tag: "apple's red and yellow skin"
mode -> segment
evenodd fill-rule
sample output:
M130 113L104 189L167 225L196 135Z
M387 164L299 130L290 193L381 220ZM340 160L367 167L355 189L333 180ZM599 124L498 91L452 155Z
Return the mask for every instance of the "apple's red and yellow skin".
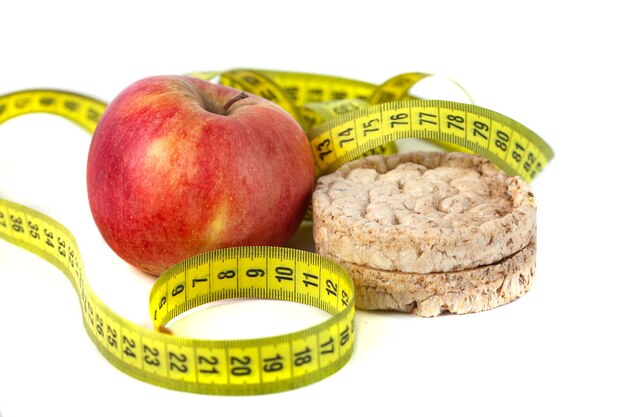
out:
M177 262L194 255L217 248L253 245L284 245L296 231L306 211L314 183L313 156L305 133L296 121L280 107L262 98L251 95L233 102L240 91L194 78L182 76L156 76L137 81L119 94L106 109L95 131L88 156L87 179L89 202L95 222L108 245L122 258L145 272L156 275Z

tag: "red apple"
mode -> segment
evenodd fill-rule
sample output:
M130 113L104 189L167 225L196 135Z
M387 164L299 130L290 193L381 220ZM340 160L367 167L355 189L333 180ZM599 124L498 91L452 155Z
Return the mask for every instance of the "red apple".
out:
M306 211L314 183L313 157L306 135L298 123L284 110L270 101L235 89L184 76L157 76L138 81L123 90L108 106L95 130L88 155L87 178L89 203L96 224L108 245L122 258L143 271L156 275L175 263L194 255L218 248L253 245L284 245L295 232Z

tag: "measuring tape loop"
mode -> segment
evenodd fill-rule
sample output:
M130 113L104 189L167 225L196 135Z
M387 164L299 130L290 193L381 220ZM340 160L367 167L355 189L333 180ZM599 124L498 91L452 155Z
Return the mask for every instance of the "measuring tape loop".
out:
M532 180L543 168L553 156L552 150L542 139L529 129L511 119L496 112L473 105L439 100L412 100L386 103L365 108L331 120L312 129L309 133L310 144L314 154L318 176L331 173L344 163L354 159L367 150L388 142L405 138L422 138L438 144L448 144L483 156L492 161L509 175L518 175L527 181Z
M128 321L107 307L89 286L75 239L68 230L51 218L27 207L0 198L0 237L49 261L67 276L78 295L86 331L102 355L120 370L138 379L166 388L201 393L233 395L262 394L296 388L325 378L340 369L350 358L354 344L354 288L351 279L340 266L313 253L278 247L245 247L224 249L195 256L171 267L157 279L150 293L149 308L155 331ZM410 87L429 76L422 73L406 73L392 78L380 85L335 76L277 71L237 69L228 71L197 72L189 75L234 86L274 101L295 117L308 132L317 177L332 172L344 163L368 153L390 153L398 151L393 141L405 138L423 138L448 149L477 153L491 160L506 172L531 181L554 155L549 146L531 130L499 113L473 105L437 100L421 100L409 95ZM320 324L289 334L244 340L202 340L172 335L167 326L174 318L200 305L230 298L263 298L299 302L328 312L329 318ZM14 117L42 111L64 117L93 133L107 103L84 95L58 90L25 90L0 96L0 124Z
M342 77L318 74L298 72L290 72L266 70L256 70L272 80L283 89L287 92L297 106L303 106L308 103L326 102L350 98L355 98L366 100L379 87L375 84Z
M80 126L92 134L107 104L97 99L81 94L58 90L26 90L0 96L0 124L12 118L33 113L47 113L64 117Z
M413 72L415 73L409 73L401 74L391 78L379 86L368 99L368 103L373 105L388 102L401 100L407 97L410 89L418 82L430 76L430 74Z
M176 264L161 275L152 288L149 305L155 329L161 329L177 316L197 306L219 300L238 298L265 298L303 303L323 310L331 315L327 320L304 330L277 336L244 340L208 340L185 338L147 329L128 321L107 307L93 291L86 278L84 267L74 236L56 221L32 209L0 199L0 237L49 261L68 277L78 295L86 331L100 352L118 369L141 380L166 388L199 393L231 395L261 394L292 389L324 378L340 369L350 358L354 342L354 287L351 279L343 269L331 261L313 253L283 247L250 247L232 248L205 253Z

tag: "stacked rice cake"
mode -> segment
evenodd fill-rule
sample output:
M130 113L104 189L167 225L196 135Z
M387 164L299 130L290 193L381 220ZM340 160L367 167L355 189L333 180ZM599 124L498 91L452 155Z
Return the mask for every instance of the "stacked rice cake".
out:
M462 153L434 152L411 152L384 157L378 155L361 159L345 164L337 171L318 180L313 196L313 235L317 252L343 265L355 281L357 307L364 309L403 311L426 317L435 316L445 311L460 314L487 310L512 301L528 291L534 281L536 256L536 209L534 197L521 177L508 177L492 163L480 156Z

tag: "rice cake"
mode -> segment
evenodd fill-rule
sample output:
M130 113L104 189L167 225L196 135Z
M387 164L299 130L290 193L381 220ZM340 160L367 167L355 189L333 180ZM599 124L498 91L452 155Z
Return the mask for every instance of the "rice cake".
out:
M333 173L319 178L313 196L313 234L317 252L332 258L345 266L353 275L357 292L357 307L408 310L420 315L429 315L436 311L448 310L458 312L480 311L507 302L521 294L517 291L499 298L497 302L474 297L480 286L475 281L513 279L502 274L489 278L478 276L498 270L507 271L524 270L523 294L530 286L534 277L536 214L535 200L526 183L520 177L509 177L484 157L463 153L435 152L414 152L387 156L377 155L349 162ZM464 307L451 307L459 304L444 297L437 307L438 294L449 294L449 280L464 282ZM422 293L416 282L427 280L430 293ZM427 298L433 302L433 308L421 305ZM418 296L406 298L401 296L402 291ZM521 258L525 261L520 264L511 265ZM373 284L379 280L380 288Z

